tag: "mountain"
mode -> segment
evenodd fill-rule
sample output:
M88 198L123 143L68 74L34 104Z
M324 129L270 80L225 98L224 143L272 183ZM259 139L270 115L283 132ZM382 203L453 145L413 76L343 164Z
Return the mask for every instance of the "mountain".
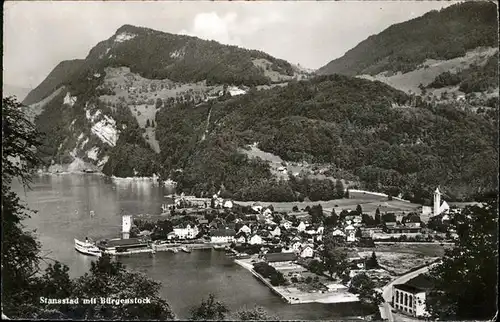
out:
M154 155L160 151L155 135L154 117L157 111L174 104L191 101L198 103L216 98L223 94L238 95L246 92L250 87L269 88L282 85L291 80L307 77L307 73L282 60L259 51L229 46L188 36L170 34L146 28L124 25L118 29L114 35L93 47L86 58L60 62L42 83L29 93L24 101L40 130L46 134L41 151L48 166L54 171L71 171L86 168L103 169L106 173L123 176L150 175L155 171L151 166L142 167L143 159L154 160ZM109 167L114 158L130 163L130 168L125 166ZM110 164L106 165L111 156Z
M178 183L178 191L201 196L221 191L223 196L244 200L283 201L333 199L339 185L369 189L402 196L417 202L428 203L437 184L452 198L469 199L477 193L496 188L497 158L497 113L493 110L474 111L456 109L451 103L436 104L378 81L342 75L313 76L298 67L259 51L244 49L181 35L175 35L125 24L110 38L97 44L84 59L66 68L56 68L53 73L60 76L45 81L33 91L34 103L30 105L38 129L45 134L40 152L49 171L74 171L92 168L110 176L126 177L159 175L163 179L172 179ZM463 79L473 78L475 74L466 74ZM479 64L475 73L483 73Z
M344 76L335 75L318 77L265 91L251 91L245 95L205 104L194 109L189 105L177 105L168 110L162 110L157 116L158 136L161 148L160 159L163 169L179 183L179 189L196 194L217 190L222 183L229 195L238 199L263 200L296 200L302 196L316 195L316 199L332 199L334 189L331 180L316 180L300 175L291 175L287 181L274 179L262 160L253 158L239 152L256 142L259 149L278 156L286 161L285 167L305 161L316 166L328 165L324 174L353 182L364 188L399 195L417 201L431 200L432 187L439 185L453 198L464 198L484 189L494 189L496 184L497 154L496 140L497 136L496 114L484 115L455 109L451 106L434 106L420 100L414 105L410 96L382 83Z
M424 95L428 99L441 98L442 95L456 98L467 94L487 91L498 92L498 30L497 5L491 2L479 1L462 3L450 6L439 11L432 11L422 16L409 21L393 25L376 35L372 35L347 52L341 57L330 62L318 70L318 74L326 75L336 73L381 81L406 92ZM439 82L439 78L448 77L446 73L459 74L463 71L469 74L474 73L481 78L480 85L472 85L470 79L445 86L441 86L439 90L432 86L428 87L433 82ZM467 71L481 69L480 73Z
M64 81L74 75L83 64L84 60L80 60L72 60L64 61L58 64L49 74L42 82L41 84L31 91L29 93L23 101L23 104L30 105L39 102L48 96L59 88L64 84Z
M20 86L13 85L7 84L3 84L2 88L3 96L14 96L20 101L22 101L28 94L32 89Z
M329 74L338 73L353 76L363 74L375 75L381 72L387 71L404 73L413 70L427 59L446 60L462 56L469 50L482 46L493 47L498 47L498 34L497 5L491 2L479 1L481 2L469 2L453 5L438 11L432 11L422 16L403 23L395 24L378 34L367 38L340 58L334 60L318 70L318 74Z

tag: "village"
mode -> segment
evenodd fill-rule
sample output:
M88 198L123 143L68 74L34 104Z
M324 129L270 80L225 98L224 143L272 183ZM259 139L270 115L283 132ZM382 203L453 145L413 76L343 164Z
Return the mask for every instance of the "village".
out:
M442 257L446 248L451 246L457 236L452 217L461 210L441 200L441 192L436 188L433 208L395 200L382 194L353 190L354 199L342 199L330 209L317 204L308 205L301 209L295 204L289 212L277 206L227 200L215 195L211 198L198 198L182 195L171 195L172 202L162 205L162 213L158 215L141 214L123 216L123 234L121 239L105 241L100 245L115 255L139 252L178 251L190 252L195 249L211 249L224 252L290 304L315 302L322 303L362 302L367 305L379 306L382 317L392 319L392 314L402 314L408 318L425 317L425 290L430 287L419 272L424 271ZM365 203L353 205L362 199Z

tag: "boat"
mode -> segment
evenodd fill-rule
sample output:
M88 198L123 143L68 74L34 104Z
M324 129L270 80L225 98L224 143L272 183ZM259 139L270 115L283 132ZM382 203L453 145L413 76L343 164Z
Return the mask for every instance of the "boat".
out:
M213 245L213 249L218 250L223 250L224 248L224 246L222 245Z
M187 253L191 253L191 249L190 249L187 247L181 247L181 250Z
M171 248L170 251L174 253L178 253L178 249L176 248Z
M103 255L101 251L95 244L88 242L88 240L84 241L84 242L77 239L74 239L75 246L74 246L77 251L81 253L86 255L95 256L99 257Z

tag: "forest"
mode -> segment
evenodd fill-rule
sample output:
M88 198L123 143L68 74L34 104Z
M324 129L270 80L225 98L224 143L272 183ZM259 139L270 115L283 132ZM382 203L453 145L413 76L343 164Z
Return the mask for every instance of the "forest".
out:
M474 113L459 110L452 106L433 106L420 101L417 107L405 105L410 97L384 84L338 75L317 77L309 81L292 82L289 86L265 91L251 91L246 95L195 108L184 105L174 107L157 115L158 138L162 151L163 176L174 175L180 189L193 193L216 190L222 183L229 194L245 199L259 196L270 200L299 198L302 191L288 181L282 182L271 179L268 164L237 154L237 148L257 141L260 149L273 153L288 161L302 161L327 163L358 178L364 188L396 195L400 193L415 201L429 201L431 187L441 185L453 199L469 198L482 189L490 189L496 185L497 148L495 144L497 138L496 121ZM209 111L211 115L207 133L206 122Z
M349 75L369 74L375 75L384 71L405 73L415 69L427 59L446 60L462 56L469 50L482 46L489 47L498 47L498 35L497 4L490 2L465 2L449 6L439 11L432 11L420 17L401 23L393 25L376 35L371 36L346 53L343 57L332 61L319 70L319 74L328 74L339 73Z
M471 66L456 73L444 72L436 77L427 87L434 88L440 88L450 86L459 86L459 90L465 93L482 92L498 89L499 85L498 72L498 54L497 54L490 57L484 66L471 65Z

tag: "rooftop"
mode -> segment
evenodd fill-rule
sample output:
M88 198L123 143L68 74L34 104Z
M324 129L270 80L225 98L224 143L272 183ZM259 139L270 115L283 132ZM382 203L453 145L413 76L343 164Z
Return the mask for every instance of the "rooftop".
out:
M210 236L226 237L227 236L234 236L236 235L236 231L232 229L218 229L210 232Z
M295 253L268 253L264 255L266 261L271 262L293 261L297 258L297 257Z
M394 285L394 287L411 293L417 293L426 291L432 288L433 284L431 280L423 274L421 274L408 281L404 284L400 284Z
M105 240L100 242L101 245L107 247L125 246L140 245L146 245L147 243L141 239L137 238L131 238L127 239L119 239Z

